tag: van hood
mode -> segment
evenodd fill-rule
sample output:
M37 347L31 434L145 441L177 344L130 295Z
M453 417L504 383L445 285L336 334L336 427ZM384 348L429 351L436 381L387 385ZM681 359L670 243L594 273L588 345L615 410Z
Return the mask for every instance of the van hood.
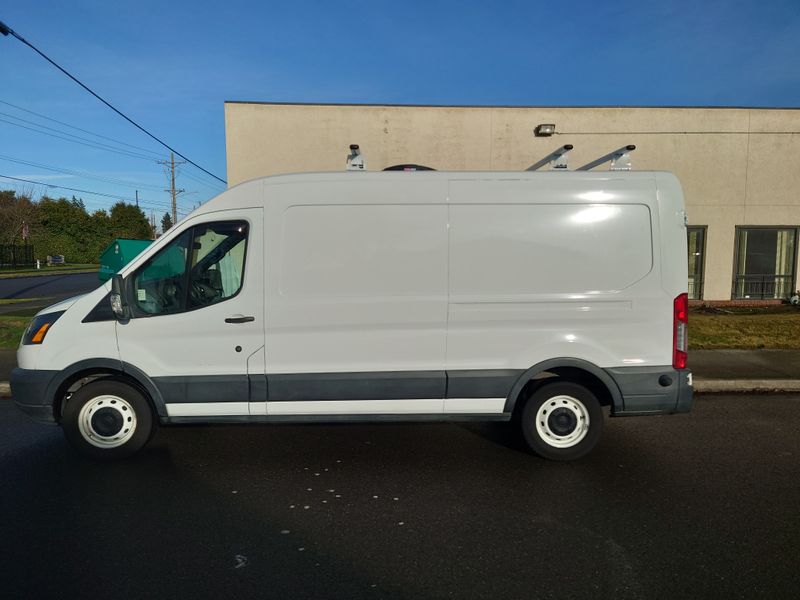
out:
M61 311L65 311L86 295L86 294L79 295L68 298L44 308L36 314L36 316L49 313Z

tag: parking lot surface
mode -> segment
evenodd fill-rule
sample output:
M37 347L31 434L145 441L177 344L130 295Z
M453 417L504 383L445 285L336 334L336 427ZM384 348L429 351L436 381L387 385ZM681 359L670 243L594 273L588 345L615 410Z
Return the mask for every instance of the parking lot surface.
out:
M80 459L67 447L59 428L32 424L9 400L0 400L0 592L4 597L381 598L780 598L794 596L800 564L800 397L700 396L691 415L607 420L605 434L594 453L579 462L562 464L544 461L525 452L504 424L285 425L163 428L142 454L120 463L100 464Z

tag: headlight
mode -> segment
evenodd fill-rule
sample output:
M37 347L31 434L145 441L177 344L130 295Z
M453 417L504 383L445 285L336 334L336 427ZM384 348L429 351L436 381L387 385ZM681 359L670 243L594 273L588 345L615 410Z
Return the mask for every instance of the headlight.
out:
M59 311L43 314L38 316L33 319L24 333L22 343L26 345L42 344L47 333L53 325L65 311Z

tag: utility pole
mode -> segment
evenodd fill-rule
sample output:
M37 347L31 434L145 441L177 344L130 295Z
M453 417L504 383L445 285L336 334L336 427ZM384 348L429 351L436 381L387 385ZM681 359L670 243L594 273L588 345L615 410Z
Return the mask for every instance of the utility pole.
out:
M168 175L170 184L170 188L164 191L171 193L172 220L174 225L178 221L177 214L177 195L186 191L183 189L176 189L175 184L175 169L176 165L184 164L187 161L179 161L176 163L173 152L170 152L170 161L157 161L161 164L165 166L165 170L168 171Z
M136 205L137 209L139 207L139 203L138 190L135 190L135 195Z

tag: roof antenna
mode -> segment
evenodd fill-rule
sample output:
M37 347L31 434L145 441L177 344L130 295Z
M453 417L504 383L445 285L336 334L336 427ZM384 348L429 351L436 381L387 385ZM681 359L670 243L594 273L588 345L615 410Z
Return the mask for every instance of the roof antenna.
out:
M525 170L530 171L534 171L550 163L551 170L564 170L568 169L568 152L573 149L573 144L566 144L532 165Z
M631 164L630 153L636 149L636 145L627 145L597 159L577 169L579 171L587 171L606 162L611 161L610 170L615 171L627 171L631 170Z
M365 163L358 144L349 144L350 153L347 157L346 169L349 171L354 170L365 170Z

